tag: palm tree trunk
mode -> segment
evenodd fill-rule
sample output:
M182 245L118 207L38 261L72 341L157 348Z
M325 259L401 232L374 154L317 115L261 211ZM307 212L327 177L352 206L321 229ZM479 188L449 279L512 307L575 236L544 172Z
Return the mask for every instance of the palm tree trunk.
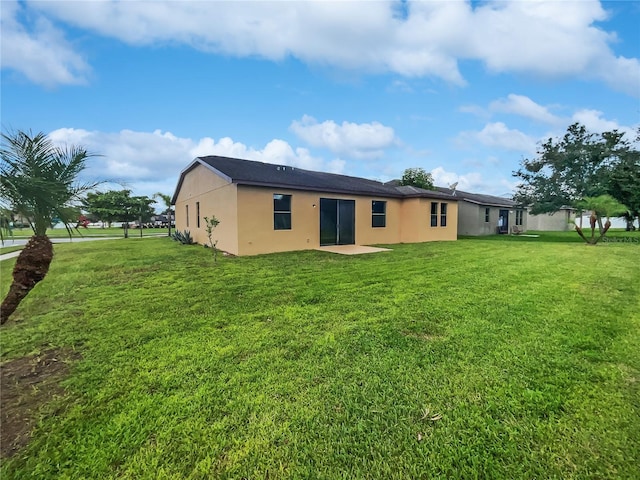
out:
M11 314L15 311L22 300L35 286L38 282L45 278L53 257L53 245L47 236L39 236L33 235L18 257L13 270L13 281L7 294L0 308L0 325L4 324L9 318Z

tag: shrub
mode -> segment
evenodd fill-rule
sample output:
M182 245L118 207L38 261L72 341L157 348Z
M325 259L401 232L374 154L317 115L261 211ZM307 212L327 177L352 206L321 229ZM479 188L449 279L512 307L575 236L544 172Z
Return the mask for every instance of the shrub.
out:
M172 235L173 240L180 242L182 244L191 245L195 243L191 235L189 230L185 230L182 232L178 230L176 230Z

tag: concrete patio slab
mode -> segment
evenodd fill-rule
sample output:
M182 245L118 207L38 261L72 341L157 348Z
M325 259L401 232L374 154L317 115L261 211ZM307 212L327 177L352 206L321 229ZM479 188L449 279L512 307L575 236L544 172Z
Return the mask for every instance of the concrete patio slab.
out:
M324 246L317 249L321 251L346 255L354 255L361 254L382 252L387 251L391 251L391 249L375 247L356 245L334 245L330 246Z

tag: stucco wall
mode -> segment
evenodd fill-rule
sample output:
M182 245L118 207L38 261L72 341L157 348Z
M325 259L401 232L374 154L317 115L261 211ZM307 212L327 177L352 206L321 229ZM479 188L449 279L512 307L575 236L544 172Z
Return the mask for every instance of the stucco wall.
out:
M456 240L457 236L458 206L458 202L438 199L418 198L407 198L403 202L401 242L406 243L433 241ZM438 226L431 227L431 202L438 202ZM440 210L440 203L447 203L447 226L441 227Z
M375 244L400 243L401 200L376 197L320 193L274 188L238 186L238 225L239 251L241 255L249 255L273 252L312 249L320 247L320 198L330 198L348 200L355 200L355 242L362 245ZM273 221L273 194L282 194L291 195L291 230L274 230ZM371 227L371 200L387 201L386 214L386 227Z
M457 202L448 202L448 227L429 227L430 200L426 199L399 199L363 196L331 194L272 188L238 186L238 234L239 254L244 255L297 250L314 249L320 247L320 198L330 198L355 200L355 243L363 245L442 240L455 240L457 236ZM291 230L273 230L273 194L283 194L292 195L291 204ZM372 227L371 202L374 200L386 201L386 227ZM407 215L407 208L412 211Z
M567 209L564 209L557 212L547 214L533 215L529 216L528 228L531 230L550 231L565 231L573 229L573 224L569 224L570 219L572 222L575 218L575 212Z
M265 253L310 249L316 246L315 240L319 237L319 226L315 219L318 208L318 202L316 197L307 193L294 191L286 189L238 186L238 247L240 255L251 255ZM274 208L273 197L274 193L292 195L291 204L291 230L274 230ZM312 207L316 202L316 209Z
M495 234L498 220L498 215L499 209L495 207L490 208L490 222L485 222L485 206L481 206L467 202L461 200L459 210L458 235L486 235Z
M237 255L238 251L237 202L237 186L228 182L202 165L198 165L192 170L185 174L175 205L176 229L181 230L189 230L196 243L204 244L208 243L204 218L214 216L221 222L214 230L213 239L218 241L217 247L222 250ZM200 205L200 224L198 227L197 208L198 201ZM187 223L187 204L189 217Z
M465 236L473 236L492 235L497 233L497 229L500 209L509 211L507 228L510 234L512 231L512 227L516 225L516 207L501 207L481 205L464 201L459 201L459 210L458 235ZM527 211L523 209L523 218L522 225L517 226L521 231L525 231L529 228ZM488 222L485 221L485 211L486 207L490 209Z

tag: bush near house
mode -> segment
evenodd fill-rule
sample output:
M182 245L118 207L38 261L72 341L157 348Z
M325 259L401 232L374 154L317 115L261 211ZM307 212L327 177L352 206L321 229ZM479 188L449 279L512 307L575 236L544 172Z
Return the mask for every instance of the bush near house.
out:
M59 391L35 411L30 442L1 463L1 478L630 478L640 478L640 383L639 248L636 244L609 243L591 247L562 241L547 242L543 233L538 239L520 236L392 246L393 252L348 257L313 251L220 259L215 268L206 249L185 249L166 238L55 245L56 259L48 276L23 303L2 332L2 366L26 357L39 366L52 357L53 348L68 368L57 370ZM8 288L6 276L0 278L2 291ZM2 262L2 270L12 267L12 260Z

